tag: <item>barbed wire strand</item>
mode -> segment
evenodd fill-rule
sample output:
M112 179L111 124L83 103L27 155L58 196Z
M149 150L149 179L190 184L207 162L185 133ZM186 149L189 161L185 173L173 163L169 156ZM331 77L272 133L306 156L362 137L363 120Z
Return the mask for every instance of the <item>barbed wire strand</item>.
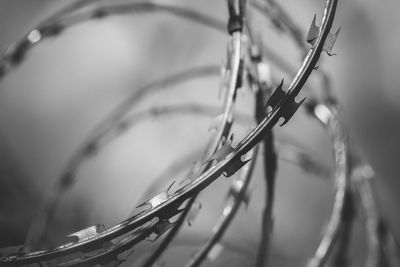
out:
M93 248L97 244L111 238L128 231L143 222L152 218L157 211L165 210L169 209L169 212L173 212L170 207L186 199L193 193L198 192L208 185L219 176L222 172L231 173L231 169L224 169L227 164L236 160L240 160L240 156L248 152L255 144L259 142L263 132L270 128L278 122L279 117L284 116L283 107L288 106L301 89L308 77L311 73L322 51L322 47L332 24L337 2L328 0L323 19L321 34L317 38L315 47L309 52L301 68L290 86L286 95L278 105L274 107L270 115L243 140L239 144L233 152L229 153L228 157L218 163L211 169L197 178L194 182L180 189L161 203L153 206L143 213L120 224L95 235L96 236L90 238L90 244ZM64 245L61 247L53 249L51 252L27 253L26 254L3 258L2 261L25 262L31 261L37 258L53 257L66 253L71 252L79 248L88 247L88 240L84 239L70 245ZM236 166L235 169L244 166L241 164ZM286 122L289 115L285 115ZM31 258L28 261L27 257Z
M228 23L228 31L231 35L231 39L227 51L228 53L227 68L224 72L228 77L222 80L227 81L227 85L223 84L226 89L226 95L224 100L222 116L216 133L211 136L209 144L204 154L202 161L205 165L204 168L197 169L195 164L188 174L197 173L201 174L211 167L211 162L206 163L210 158L223 144L223 142L228 142L228 139L233 121L233 110L237 92L237 88L241 86L238 84L239 78L242 74L241 61L242 63L242 35L241 30L232 31L230 23L235 11L232 8L232 1L228 1L228 8L230 15L230 19ZM197 198L197 193L188 200L188 201L183 211L166 236L157 248L148 258L142 266L143 267L150 267L158 260L178 233ZM188 177L188 179L192 179L194 177Z

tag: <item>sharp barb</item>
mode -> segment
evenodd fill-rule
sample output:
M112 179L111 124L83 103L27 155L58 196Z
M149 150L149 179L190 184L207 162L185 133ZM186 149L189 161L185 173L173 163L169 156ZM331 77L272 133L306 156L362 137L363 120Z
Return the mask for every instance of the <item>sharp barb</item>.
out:
M292 101L288 104L287 105L284 111L284 115L283 113L281 117L285 118L284 119L284 120L280 125L280 126L284 126L292 117L294 114L302 104L305 100L307 98L303 98L298 104L295 100Z
M332 51L338 36L340 32L341 28L339 28L336 33L329 33L325 42L323 50L330 56L334 55L336 54L332 54Z
M231 135L229 139L224 143L224 145L213 154L210 159L213 160L217 160L215 161L219 162L227 157L226 156L233 152L234 150L233 146L232 148L233 135Z
M169 209L161 211L158 214L158 218L161 220L167 220L174 217L175 216L181 213L184 209L179 209L179 205L180 207L182 203L178 203L175 207L172 207Z
M285 95L286 94L284 90L283 92L282 86L283 88L284 79L282 79L281 82L277 88L271 96L267 102L266 107L270 107L273 109L280 103L282 99Z
M173 195L171 194L171 190L174 185L176 182L177 181L172 181L168 188L167 188L166 192L168 196L169 196Z
M307 42L313 46L314 46L317 39L320 33L320 26L319 28L316 24L316 13L313 18L313 20L310 27L307 37Z
M239 169L240 169L247 163L253 159L248 159L244 161L243 161L239 158L237 159L232 161L230 165L226 166L224 171L223 174L225 177L229 177L236 173Z

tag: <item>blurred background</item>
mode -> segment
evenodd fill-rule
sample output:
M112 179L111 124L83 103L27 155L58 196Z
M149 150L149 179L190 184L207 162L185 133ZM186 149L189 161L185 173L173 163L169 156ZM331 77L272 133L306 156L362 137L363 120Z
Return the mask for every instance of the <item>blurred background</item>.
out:
M189 68L205 65L220 65L225 60L228 35L164 13L109 16L103 19L87 21L67 29L61 35L44 41L30 51L25 60L17 69L11 71L0 84L0 247L24 243L29 226L43 199L51 190L74 151L78 148L92 128L114 108L136 90L155 80ZM339 55L332 57L323 56L321 64L331 77L334 90L342 105L342 116L352 136L352 141L376 172L375 188L380 210L397 237L400 236L400 217L398 213L400 201L399 159L400 141L400 96L398 72L400 65L400 21L397 14L400 4L397 0L354 0L340 1L334 28L343 27L333 52ZM62 199L52 222L46 231L47 242L96 223L112 226L127 217L145 194L153 194L164 188L165 183L145 191L170 164L191 155L194 161L206 146L212 117L188 116L169 116L161 119L148 120L137 125L109 144L80 168L76 184ZM274 266L289 266L307 261L316 247L329 217L333 196L333 179L310 177L293 164L280 160L275 213L275 229L272 247ZM254 259L259 238L264 189L262 164L258 163L250 189L251 195L249 206L242 209L223 240L224 252L215 265L245 266ZM164 258L172 265L179 260L185 261L209 234L224 205L224 192L229 189L230 179L221 178L201 195L202 209L193 226L185 227ZM0 0L0 48L13 43L46 17L72 1L50 0ZM132 109L132 114L156 105L195 103L220 106L222 101L218 99L220 80L218 75L183 83L147 97ZM333 167L329 139L317 122L311 120L300 110L286 127L275 129L279 140L294 140L316 156L327 166ZM288 37L272 30L270 21L258 17L255 22L268 47L296 69L300 66L301 53ZM281 4L306 33L315 12L320 22L325 1L307 0L302 1L282 0ZM227 21L226 1L164 0L158 2L184 6ZM361 266L365 249L363 218L358 216L352 250L354 266ZM238 110L250 114L251 96L242 92L238 105ZM235 130L237 142L248 131L249 124ZM272 70L278 79L288 77L273 66ZM313 79L309 85L319 85ZM183 256L177 260L175 252Z

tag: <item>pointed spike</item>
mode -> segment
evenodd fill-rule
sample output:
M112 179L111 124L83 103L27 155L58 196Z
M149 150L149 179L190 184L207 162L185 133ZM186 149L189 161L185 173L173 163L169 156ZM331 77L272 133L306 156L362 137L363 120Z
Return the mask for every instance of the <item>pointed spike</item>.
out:
M282 79L281 82L277 88L273 93L271 96L268 100L265 108L270 107L273 109L277 106L285 95L286 94L284 90L283 92L282 86L283 88L284 79Z
M278 88L282 89L284 82L284 78L282 78L280 84L279 83Z
M283 115L280 116L284 118L284 120L280 125L281 127L287 123L298 109L302 104L305 100L307 98L304 98L298 103L294 100L289 103L288 104L285 109Z
M231 144L232 144L233 138L233 133L229 138L222 146L222 147L217 150L210 158L211 160L215 160L218 162L226 158L227 154L228 155L235 150L234 149Z
M173 180L167 189L166 192L168 196L171 196L173 194L170 194L170 191L172 187L173 187L176 182L174 179L174 182Z
M324 48L323 48L326 53L330 56L334 55L336 54L332 54L332 51L336 41L341 29L341 26L334 34L330 33L328 35L326 40L324 44Z
M319 36L320 30L320 26L319 28L316 24L316 14L315 14L308 33L307 36L307 42L313 46L315 45L315 42L318 36Z
M317 26L318 27L316 23L316 16L318 15L314 14L313 21L312 20L312 25Z
M177 202L171 206L167 209L162 209L158 211L157 216L160 222L161 221L165 221L169 220L182 212L185 209L182 206L185 201L186 200L179 200L181 201ZM178 192L180 189L177 191Z
M240 157L238 159L234 160L227 166L226 165L224 172L223 170L223 174L225 177L229 177L233 175L234 174L246 164L253 159L251 158L244 161L242 161Z
M184 209L179 209L179 207L174 207L172 208L164 211L160 211L158 214L158 218L161 220L168 220L181 213Z

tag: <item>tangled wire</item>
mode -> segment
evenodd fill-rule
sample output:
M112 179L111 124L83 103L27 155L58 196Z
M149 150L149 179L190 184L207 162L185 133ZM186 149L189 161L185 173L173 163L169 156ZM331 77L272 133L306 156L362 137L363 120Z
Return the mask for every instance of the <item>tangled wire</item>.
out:
M319 122L331 138L335 164L335 195L329 220L323 235L308 263L308 267L325 266L329 259L334 266L346 266L349 260L348 245L356 210L360 209L364 213L368 252L365 266L395 266L396 257L390 254L390 245L395 241L376 208L371 181L375 173L349 143L346 131L339 118L340 106L330 87L329 77L317 64L322 52L333 56L333 48L340 29L331 34L338 0L327 0L323 12L321 25L317 26L317 15L313 19L306 38L282 7L273 0L260 1L228 0L228 23L187 8L150 2L128 3L103 3L97 0L78 0L62 9L34 27L20 40L3 51L0 58L0 80L24 61L30 49L40 44L43 40L61 35L66 28L90 19L104 19L110 16L162 12L229 34L226 64L222 67L210 65L185 70L149 84L133 93L94 128L77 151L73 154L31 225L24 246L1 249L0 266L18 266L34 264L42 266L116 266L135 256L132 252L139 243L163 239L147 258L140 258L136 261L139 266L158 266L165 251L181 229L185 221L192 222L201 208L196 196L222 176L231 177L240 170L240 175L233 179L223 211L215 226L212 234L187 262L186 267L200 266L215 248L233 220L242 204L248 201L248 186L251 180L256 160L261 146L265 175L266 192L261 235L255 266L268 266L273 224L276 173L278 165L278 157L285 157L299 165L305 172L319 176L332 175L320 163L298 147L276 142L272 128L277 124L286 125L303 103L307 114ZM110 228L98 224L69 235L68 242L48 250L37 249L61 197L76 183L78 170L86 160L94 156L109 143L140 122L150 118L184 112L200 115L209 115L219 111L219 107L199 105L184 105L155 107L127 117L128 112L146 96L156 91L164 89L163 84L178 84L192 79L222 74L223 106L200 162L194 164L184 179L178 183L173 183L166 189L138 206L132 216ZM271 20L274 29L289 35L305 56L299 70L294 71L271 53L261 41L245 11L251 7ZM313 96L296 102L296 98L313 72L322 77L321 99ZM250 91L254 99L253 116L248 116L235 112L235 103L240 89ZM232 125L245 121L254 123L251 132L233 148ZM283 81L274 89L276 83L272 78L270 64L275 64L285 72L296 74L285 91ZM163 173L163 178L192 163L182 160ZM282 147L278 156L276 145Z

